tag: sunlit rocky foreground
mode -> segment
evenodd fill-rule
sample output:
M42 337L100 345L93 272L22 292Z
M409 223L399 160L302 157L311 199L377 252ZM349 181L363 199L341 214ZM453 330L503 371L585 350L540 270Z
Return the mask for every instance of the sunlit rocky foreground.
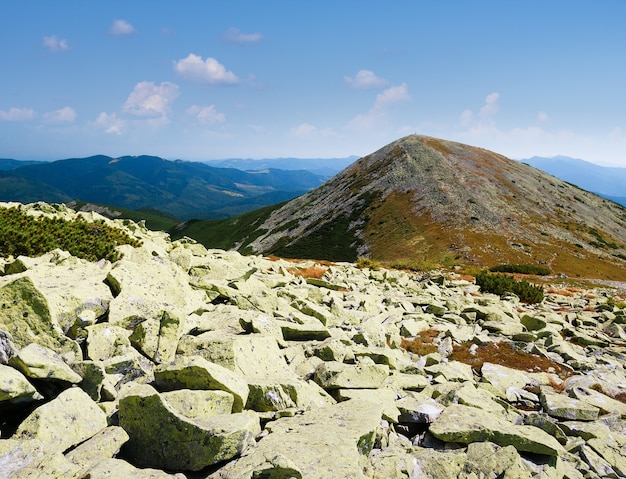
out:
M453 276L412 274L399 271L359 269L353 265L287 261L215 250L184 240L172 243L166 235L148 231L140 225L118 220L111 222L144 242L140 248L120 247L125 256L120 261L91 263L57 250L37 258L4 258L0 263L6 274L0 277L0 477L103 478L395 478L589 478L626 477L626 374L624 366L626 312L623 298L610 289L551 289L542 304L532 306L480 292L473 282ZM75 215L69 209L38 205L37 214Z

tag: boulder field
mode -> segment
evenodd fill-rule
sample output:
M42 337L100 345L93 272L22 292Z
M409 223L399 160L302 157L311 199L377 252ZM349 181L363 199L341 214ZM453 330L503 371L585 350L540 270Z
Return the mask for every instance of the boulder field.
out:
M611 288L546 287L546 297L540 304L526 305L513 296L503 298L482 292L471 280L452 274L419 274L394 270L359 269L353 264L284 260L209 249L189 239L172 242L168 236L129 221L105 220L143 242L141 247L118 246L124 257L116 262L87 262L58 249L38 257L0 258L0 447L0 478L52 478L391 479L524 479L626 478L626 310L623 296ZM74 218L76 213L62 206L37 204L23 207L32 213ZM103 219L94 212L83 217Z

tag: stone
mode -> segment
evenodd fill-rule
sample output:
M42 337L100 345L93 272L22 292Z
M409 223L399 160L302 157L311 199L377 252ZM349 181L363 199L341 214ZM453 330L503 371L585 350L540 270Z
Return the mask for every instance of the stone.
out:
M241 454L254 443L255 436L261 432L258 415L248 411L239 413L190 418L179 413L167 403L166 399L150 386L134 386L119 402L119 422L130 438L125 448L127 454L139 466L185 471L198 471L210 465L231 459Z
M23 402L43 399L32 384L28 381L26 377L17 370L11 367L0 364L0 402L6 401L19 402Z
M271 337L253 334L235 337L233 344L234 352L235 370L248 384L249 392L246 408L258 411L276 411L293 407L308 407L312 405L322 406L328 402L325 394L320 394L317 386L311 385L299 378L294 370L289 367L275 339Z
M544 409L546 413L553 417L563 419L579 421L583 420L592 421L597 419L600 411L597 407L593 406L586 402L571 398L562 394L557 394L542 390L540 398Z
M21 469L28 467L32 463L39 460L44 457L44 444L40 441L36 439L27 439L25 440L13 438L9 438L0 440L0 479L10 479Z
M389 369L386 365L370 364L361 364L350 365L333 361L321 363L315 372L314 378L315 382L325 389L329 390L342 388L349 389L372 389L380 387L389 374Z
M72 384L76 384L82 382L82 377L73 371L71 367L65 363L61 357L53 351L36 343L32 343L21 349L9 362L9 364L19 370L29 378L61 381Z
M215 390L197 390L181 389L162 393L161 396L168 405L179 414L192 419L197 418L205 418L217 415L229 414L233 411L234 397L232 394L225 391Z
M571 391L572 396L577 399L593 406L594 406L604 413L618 413L622 418L626 418L626 404L620 401L618 401L604 394L593 389L581 388L573 388Z
M397 406L397 395L395 391L390 389L380 388L382 389L340 389L336 391L336 396L338 401L359 400L367 400L382 405L383 409L382 413L382 417L386 420L392 423L397 423L401 415L401 411Z
M431 434L438 439L448 442L456 442L467 444L486 440L502 446L513 445L519 452L528 452L553 456L563 452L562 446L552 437L540 429L532 426L521 426L513 425L502 417L476 408L455 404L448 406L429 428Z
M158 317L148 318L136 325L132 333L129 337L131 344L146 356L156 363L168 362L173 360L177 350L178 342L182 334L182 320L179 313L166 310L163 310Z
M495 387L504 394L512 387L521 389L532 382L529 376L524 372L504 366L486 362L481 366L481 374L483 379Z
M80 444L65 455L67 460L80 467L82 471L86 472L94 467L103 460L111 458L118 454L122 446L128 441L129 437L123 428L116 426L111 426L104 429L86 441Z
M187 274L177 265L159 256L148 256L136 255L134 260L125 258L115 263L105 279L111 288L114 298L109 305L109 323L127 329L133 329L138 324L147 320L155 321L160 325L165 311L173 316L190 314L203 306L203 293L194 289L190 286Z
M294 417L284 417L270 423L266 426L270 433L259 440L256 446L242 457L226 465L208 477L214 479L229 479L249 477L288 478L292 474L303 479L338 479L342 478L365 479L363 468L373 447L382 414L382 406L373 402L361 400L349 400L335 405L312 409Z
M626 477L626 460L620 448L616 445L598 438L592 438L587 441L587 444L607 462L619 476Z
M199 356L191 356L189 357L178 357L172 362L158 367L154 370L156 385L163 390L185 389L200 390L221 390L231 393L234 399L233 412L241 412L248 399L249 390L247 382L240 376L221 366L210 362Z
M446 408L431 398L423 395L415 393L399 399L395 402L395 406L399 409L400 413L399 422L406 423L429 424L435 421Z
M72 359L83 357L79 346L76 342L65 336L63 331L53 318L47 301L29 277L22 276L0 286L0 329L10 336L16 348L20 349L34 343L44 346L60 354L67 355Z
M428 373L434 375L436 380L438 376L439 378L445 381L453 381L458 382L473 381L473 372L470 365L456 361L450 361L448 362L444 362L425 367L424 370Z
M87 332L86 345L86 352L87 358L96 361L101 361L116 356L122 356L129 353L132 348L129 338L130 332L123 328L109 324L108 322L91 325L85 328Z
M318 321L309 321L302 324L295 322L279 320L275 320L275 324L280 328L282 335L285 340L299 341L312 340L323 340L330 337L331 335L326 326Z
M77 387L73 387L64 391L51 401L37 408L20 424L13 437L15 439L39 439L44 445L46 453L62 452L92 437L107 426L107 419L105 414L87 394Z
M65 458L62 453L58 452L48 452L41 458L35 459L26 466L12 473L10 479L37 479L41 478L52 479L80 479L83 477L81 468Z
M167 473L158 469L150 468L138 468L121 459L111 458L99 462L97 465L90 469L84 479L126 479L130 478L137 479L186 479L182 473L174 474Z
M503 447L497 445L490 442L476 442L468 445L467 452L467 459L463 469L464 474L475 474L475 477L494 477L512 479L530 479L532 476L530 471L524 467L522 460L518 452L512 445Z

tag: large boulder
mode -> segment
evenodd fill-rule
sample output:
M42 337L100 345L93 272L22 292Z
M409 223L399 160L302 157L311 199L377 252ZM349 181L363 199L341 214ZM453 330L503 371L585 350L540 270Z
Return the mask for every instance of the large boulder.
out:
M231 459L239 455L254 443L255 436L261 432L258 415L245 411L240 413L190 417L181 414L168 404L167 399L148 385L134 387L119 401L119 422L130 437L125 450L134 463L144 467L155 467L168 470L198 471L210 465Z
M26 377L17 370L11 367L0 364L0 402L7 401L19 402L24 401L29 401L43 398L37 391L33 385L28 381Z
M82 357L79 344L65 336L64 332L60 326L53 317L46 297L41 293L30 278L25 275L4 283L0 288L0 329L11 336L12 341L16 348L20 349L34 343L44 346L71 359L76 359Z
M234 400L233 407L233 412L241 412L246 404L249 393L248 384L242 377L219 365L210 362L199 356L191 356L187 357L178 357L170 363L161 365L154 370L156 385L162 390L168 391L180 389L203 390L218 390L225 391L233 395Z
M489 441L502 446L512 445L519 451L553 456L564 452L563 447L551 436L540 429L533 426L518 426L511 423L503 417L477 408L456 404L451 404L443 412L431 425L429 429L431 434L438 439L448 442L456 442L466 444L484 441Z
M262 477L275 478L328 479L365 479L363 471L367 458L373 447L382 416L382 405L364 400L350 400L335 405L312 409L298 416L282 418L267 425L269 434L261 439L256 446L241 458L228 464L208 477L222 479Z
M25 440L36 439L42 442L47 453L62 452L92 437L107 426L107 420L106 415L88 395L76 386L64 391L51 401L35 409L20 425L12 438Z

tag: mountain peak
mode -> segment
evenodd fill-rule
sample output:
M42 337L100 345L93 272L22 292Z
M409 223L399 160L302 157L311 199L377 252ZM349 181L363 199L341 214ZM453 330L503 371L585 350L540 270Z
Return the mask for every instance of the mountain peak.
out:
M413 261L460 262L487 266L500 263L547 263L555 271L590 276L623 277L626 264L626 249L622 241L626 236L626 209L529 166L484 149L426 136L412 135L400 139L360 159L318 188L279 207L247 238L237 245L254 251L296 257L323 257L327 259L352 261L361 255L384 261Z

